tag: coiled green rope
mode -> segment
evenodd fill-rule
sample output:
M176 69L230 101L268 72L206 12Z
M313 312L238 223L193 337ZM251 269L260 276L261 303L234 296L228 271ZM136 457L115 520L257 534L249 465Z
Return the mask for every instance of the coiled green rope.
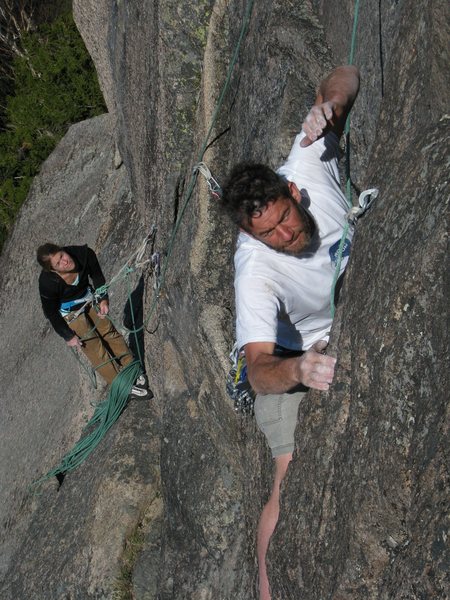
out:
M112 425L116 422L126 405L134 383L143 370L139 361L135 361L122 369L110 385L108 397L97 406L92 417L85 427L83 431L91 431L82 436L74 446L62 459L59 465L51 470L45 475L33 483L32 487L38 486L52 477L65 474L81 465L96 448Z

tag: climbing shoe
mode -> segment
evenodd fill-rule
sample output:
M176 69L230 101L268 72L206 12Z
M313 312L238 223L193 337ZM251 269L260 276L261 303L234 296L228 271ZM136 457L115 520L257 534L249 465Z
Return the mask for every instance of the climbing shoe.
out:
M142 399L149 399L153 397L153 394L149 388L147 378L143 373L137 379L131 390L130 394L131 398Z

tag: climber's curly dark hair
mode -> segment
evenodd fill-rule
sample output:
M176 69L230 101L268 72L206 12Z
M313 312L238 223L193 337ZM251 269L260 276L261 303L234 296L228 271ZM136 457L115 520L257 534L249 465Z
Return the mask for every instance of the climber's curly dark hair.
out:
M222 189L221 205L234 222L245 229L249 224L252 217L259 215L268 204L281 197L290 198L291 196L287 180L265 165L256 163L239 163L234 167Z

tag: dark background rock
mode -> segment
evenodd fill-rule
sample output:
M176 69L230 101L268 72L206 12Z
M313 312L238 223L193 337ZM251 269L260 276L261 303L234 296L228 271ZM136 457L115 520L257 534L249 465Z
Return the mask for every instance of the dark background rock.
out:
M197 160L238 36L244 12L243 3L101 2L75 0L73 13L97 67L115 133L106 135L110 158L95 167L100 182L110 170L116 143L125 164L112 177L128 175L133 202L128 204L105 190L113 206L91 221L91 231L53 218L56 208L46 207L47 229L36 227L38 179L2 258L2 323L15 323L26 298L28 309L18 341L9 347L8 372L13 372L29 334L44 328L31 268L34 247L47 231L89 242L98 250L108 276L114 272L154 223L158 228L155 246L168 265L161 299L146 328L147 368L156 397L151 406L130 405L102 446L82 468L68 476L59 492L30 500L25 486L43 464L50 466L75 441L89 396L69 360L63 371L53 367L62 345L51 332L31 352L37 371L22 390L16 380L4 382L10 421L4 419L5 487L6 546L10 560L4 587L10 598L110 598L121 565L120 550L134 524L146 523L143 548L136 560L133 587L135 598L256 599L255 528L270 486L272 462L253 421L235 415L223 388L233 336L232 259L234 233L209 196L204 181L199 179L189 202L191 170ZM362 2L355 58L362 71L362 90L352 114L352 174L356 187L377 185L382 192L378 203L360 223L331 343L339 358L337 380L330 394L311 394L300 410L296 453L283 493L282 520L268 555L275 598L445 598L446 523L448 488L444 470L445 426L447 337L442 325L445 306L444 243L447 193L444 166L447 24L445 2ZM322 76L335 64L345 62L350 43L353 2L256 2L249 29L211 139L219 136L204 156L219 183L238 159L263 160L276 167L286 156ZM108 541L100 526L91 536L93 513L119 514ZM17 420L36 443L12 448ZM129 476L134 481L131 511L124 510L124 485ZM160 466L163 519L150 501L159 493L157 462ZM54 176L62 146L47 162L42 175ZM67 404L57 405L58 372L63 376ZM146 271L146 307L152 306L152 280ZM23 408L40 393L39 409L28 415ZM173 244L169 241L174 223L183 211L183 220ZM77 198L77 212L90 197L90 192ZM49 412L59 427L48 433ZM84 171L75 159L71 178ZM117 306L126 299L124 290L118 290ZM14 497L24 505L20 512L13 508ZM43 574L51 580L43 596ZM29 465L17 476L17 462ZM126 461L119 459L126 441ZM51 377L52 393L43 387Z

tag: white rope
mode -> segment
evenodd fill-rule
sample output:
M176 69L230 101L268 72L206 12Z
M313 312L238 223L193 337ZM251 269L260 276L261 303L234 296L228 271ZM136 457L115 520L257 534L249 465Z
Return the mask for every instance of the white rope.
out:
M125 277L127 273L143 266L153 260L153 256L145 260L142 260L149 242L154 239L157 229L155 225L152 225L150 232L145 238L138 248L129 258L124 265L118 272L109 282L108 284L99 287L96 291L96 299L99 300L116 281Z
M379 191L377 188L372 188L362 192L359 197L358 206L355 206L350 209L347 214L347 220L354 226L359 217L363 215L371 206L376 198L378 197Z
M136 267L140 267L144 265L149 262L151 262L152 258L147 259L143 261L142 260L146 250L146 248L150 240L154 238L157 229L155 225L152 225L151 231L148 235L143 241L141 245L136 252L135 255L136 256L134 266Z
M154 280L153 287L155 290L159 290L160 285L161 263L161 256L159 251L153 253L150 259L154 275Z

